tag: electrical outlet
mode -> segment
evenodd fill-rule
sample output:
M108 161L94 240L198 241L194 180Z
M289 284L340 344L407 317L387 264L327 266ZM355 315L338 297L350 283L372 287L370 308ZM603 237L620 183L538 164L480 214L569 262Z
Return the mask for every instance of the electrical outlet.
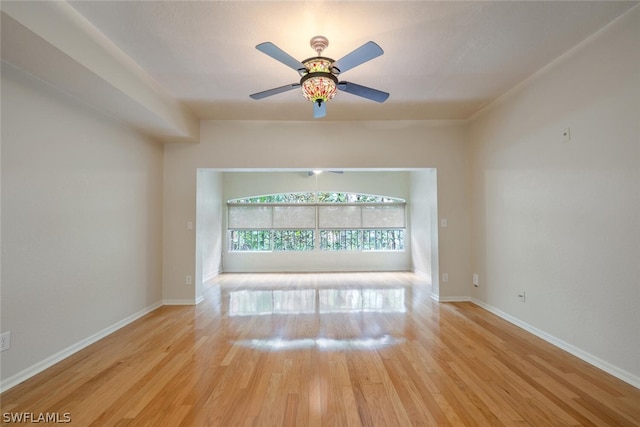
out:
M518 299L522 302L526 302L526 295L525 291L522 291L522 292L518 294Z
M185 281L186 285L192 285L192 277L191 275L187 275Z
M474 273L472 279L473 279L473 283L474 287L478 287L479 285L479 275L476 273Z
M0 336L0 351L4 351L9 349L10 347L10 331L3 333Z
M449 273L443 273L442 276L442 282L447 283L449 279L448 274Z

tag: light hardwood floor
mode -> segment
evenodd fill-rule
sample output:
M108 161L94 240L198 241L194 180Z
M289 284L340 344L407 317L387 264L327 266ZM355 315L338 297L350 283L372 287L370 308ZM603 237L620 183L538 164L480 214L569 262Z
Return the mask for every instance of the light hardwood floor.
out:
M313 426L510 425L553 426L581 425L640 426L640 391L470 303L437 303L430 298L427 286L411 273L356 273L350 274L219 275L207 289L205 301L197 306L164 306L1 395L2 413L67 413L75 426L252 426Z

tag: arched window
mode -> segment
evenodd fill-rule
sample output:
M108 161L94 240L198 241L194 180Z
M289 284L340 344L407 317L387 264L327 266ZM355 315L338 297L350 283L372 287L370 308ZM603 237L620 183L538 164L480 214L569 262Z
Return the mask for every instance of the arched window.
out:
M289 193L255 196L227 201L228 212L229 250L234 251L363 251L404 250L404 234L406 226L406 202L401 199L385 196L339 192Z

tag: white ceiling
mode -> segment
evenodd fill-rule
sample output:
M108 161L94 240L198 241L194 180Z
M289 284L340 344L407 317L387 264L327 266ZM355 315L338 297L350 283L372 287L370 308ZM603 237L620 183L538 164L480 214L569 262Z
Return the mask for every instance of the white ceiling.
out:
M296 72L255 49L256 44L269 40L300 61L316 54L308 44L312 36L325 35L330 43L323 55L338 59L369 40L373 40L385 50L384 55L344 73L340 78L391 93L383 105L341 91L327 106L327 120L466 119L637 4L629 1L487 1L387 1L383 2L293 1L70 1L70 5L144 70L170 97L187 105L199 119L312 120L312 105L295 90L257 101L249 98L249 94L299 81Z

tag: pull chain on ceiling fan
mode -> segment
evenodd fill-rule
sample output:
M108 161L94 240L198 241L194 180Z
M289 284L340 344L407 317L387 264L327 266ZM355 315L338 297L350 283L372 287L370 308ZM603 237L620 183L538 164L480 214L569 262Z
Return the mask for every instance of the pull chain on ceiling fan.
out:
M297 88L301 88L304 97L314 103L314 118L320 118L326 116L326 104L329 100L334 98L338 90L378 102L384 102L390 95L386 92L349 82L338 80L338 75L385 53L375 42L369 41L337 61L327 57L323 57L322 53L329 43L327 38L322 36L315 36L309 42L318 55L300 62L271 42L265 42L257 45L255 48L298 72L301 77L300 82L286 85L250 95L252 99L258 100Z

